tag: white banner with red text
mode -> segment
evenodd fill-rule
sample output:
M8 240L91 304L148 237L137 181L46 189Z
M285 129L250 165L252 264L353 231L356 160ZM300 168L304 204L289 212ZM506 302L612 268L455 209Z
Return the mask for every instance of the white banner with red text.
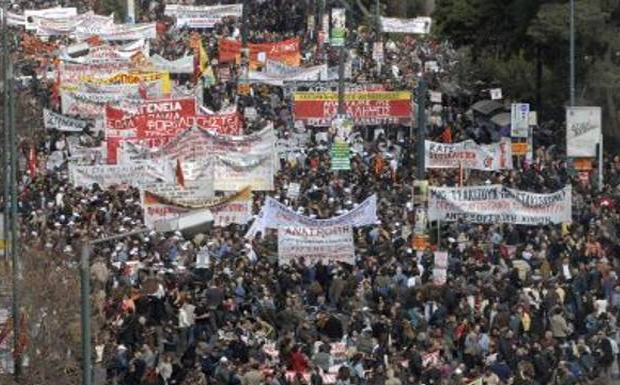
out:
M505 138L500 142L487 145L480 145L472 140L468 140L454 144L425 141L425 167L430 169L435 168L459 168L490 171L504 170L513 168L512 157L512 147L510 141Z

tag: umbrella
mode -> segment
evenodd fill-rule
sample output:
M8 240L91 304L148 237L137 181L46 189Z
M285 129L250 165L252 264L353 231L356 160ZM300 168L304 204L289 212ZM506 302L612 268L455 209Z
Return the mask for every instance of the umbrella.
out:
M474 111L482 114L488 116L494 112L503 108L503 105L496 101L492 100L482 100L475 103L471 108Z
M510 125L511 121L511 117L510 113L506 112L502 112L502 113L497 114L490 119L491 122L496 125L500 127L505 127Z

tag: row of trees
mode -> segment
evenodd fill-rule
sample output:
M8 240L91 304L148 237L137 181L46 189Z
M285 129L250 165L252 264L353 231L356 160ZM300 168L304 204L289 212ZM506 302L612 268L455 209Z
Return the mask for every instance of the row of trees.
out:
M532 103L542 114L544 118L562 119L564 107L568 102L569 90L569 0L443 0L438 2L433 15L436 33L467 52L468 73L472 79L501 84L507 97ZM617 105L620 101L620 0L575 0L576 36L577 102L583 105L602 105L604 110L604 129L607 137L620 143L620 112Z

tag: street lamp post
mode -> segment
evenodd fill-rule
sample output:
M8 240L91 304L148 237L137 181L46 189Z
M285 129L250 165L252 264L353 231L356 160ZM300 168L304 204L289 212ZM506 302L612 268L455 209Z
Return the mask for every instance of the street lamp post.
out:
M425 146L426 124L426 109L427 87L426 82L422 79L420 79L416 93L417 99L417 121L416 144L416 179L421 180L425 179Z
M570 106L575 106L575 5L574 0L570 0L570 59L569 57L570 65L570 76L569 82L570 102Z
M86 239L83 240L81 251L80 266L81 296L81 328L82 334L81 338L82 360L82 385L92 385L92 356L91 333L91 323L90 284L91 270L90 263L92 246L110 241L122 239L136 235L141 235L151 230L149 229L138 230L94 240Z

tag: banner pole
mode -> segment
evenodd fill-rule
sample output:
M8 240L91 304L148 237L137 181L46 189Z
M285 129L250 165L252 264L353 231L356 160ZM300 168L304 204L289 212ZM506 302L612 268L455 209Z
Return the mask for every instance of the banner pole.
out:
M598 186L599 192L603 192L603 140L602 129L600 135L600 140L598 146Z

